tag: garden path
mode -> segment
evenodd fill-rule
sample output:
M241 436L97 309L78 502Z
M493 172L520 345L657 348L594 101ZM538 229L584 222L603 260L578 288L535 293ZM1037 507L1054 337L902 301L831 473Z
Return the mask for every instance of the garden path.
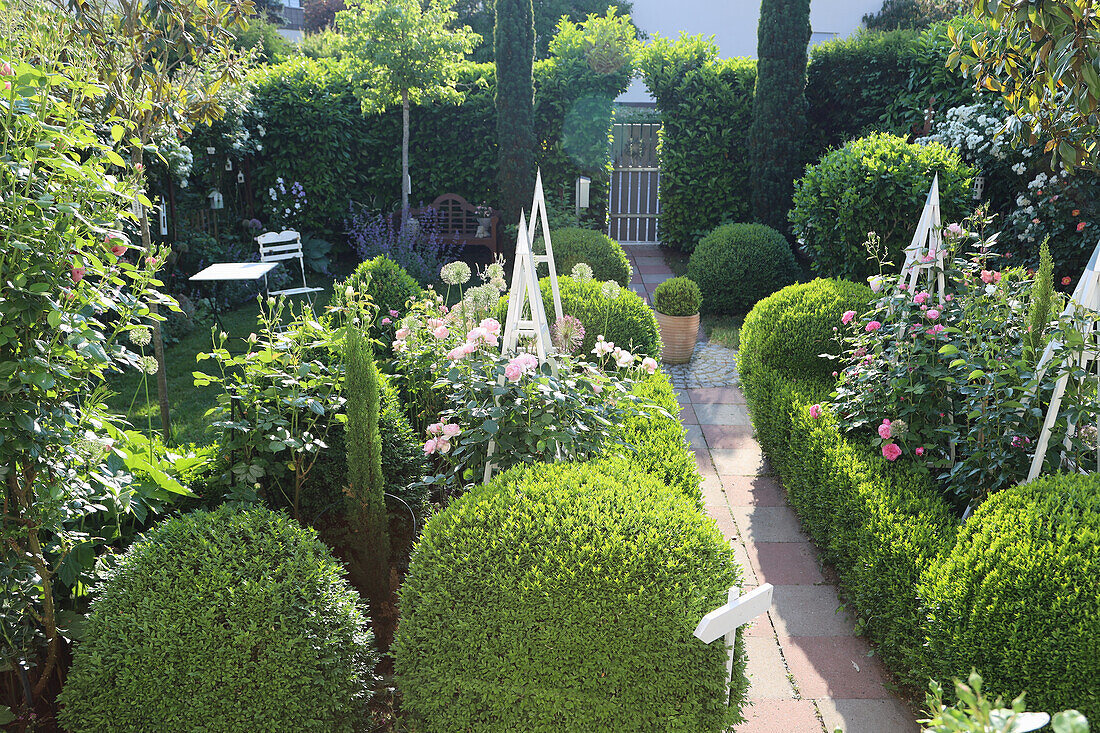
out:
M747 408L736 377L735 352L710 343L687 369L663 366L671 374L682 408L681 415L703 480L702 489L707 512L732 545L745 575L745 592L767 581L775 587L772 608L745 631L750 706L745 709L746 722L735 733L832 733L838 726L846 733L909 733L920 730L910 709L890 691L885 670L866 640L856 634L852 618L843 610L836 588L823 577L819 554L806 535L754 437ZM636 273L630 288L647 299L656 285L672 276L656 245L625 245Z

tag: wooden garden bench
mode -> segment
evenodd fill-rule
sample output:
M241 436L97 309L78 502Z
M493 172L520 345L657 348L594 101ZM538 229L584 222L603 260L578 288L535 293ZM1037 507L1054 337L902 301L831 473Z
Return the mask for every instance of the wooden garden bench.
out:
M467 202L462 196L454 193L447 193L436 198L427 208L410 210L410 217L416 218L428 208L432 209L437 217L436 221L442 239L447 242L456 244L488 247L494 254L498 252L500 239L500 214L494 211L489 217L477 217L476 207Z

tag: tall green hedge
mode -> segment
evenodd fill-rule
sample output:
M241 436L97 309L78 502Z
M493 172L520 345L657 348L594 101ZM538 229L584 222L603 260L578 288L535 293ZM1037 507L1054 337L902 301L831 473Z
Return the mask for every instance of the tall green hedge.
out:
M532 0L497 0L495 4L494 44L497 81L495 100L498 153L498 181L501 204L508 221L518 220L519 212L527 206L527 195L535 180L536 143L533 124L534 87L533 72L535 41Z
M339 59L297 59L259 69L251 77L255 87L251 106L264 130L261 152L255 160L257 201L277 177L302 182L309 198L309 217L302 227L316 229L340 229L351 200L384 211L396 207L400 168L401 110L364 117ZM566 23L552 41L552 57L535 63L534 129L539 150L536 162L541 166L548 198L572 190L575 178L583 175L592 178L592 200L585 219L601 224L606 220L610 164L609 141L612 117L612 101L629 86L629 67L601 73L587 63L585 27ZM468 64L459 72L459 89L466 93L461 105L432 104L416 110L411 117L410 175L412 180L412 202L426 204L442 193L457 192L474 204L485 202L497 207L497 151L494 108L495 72L493 64Z
M805 160L807 46L811 36L809 0L763 0L757 35L757 76L750 141L752 200L755 219L786 235L788 229L787 215L794 180L798 178Z
M713 43L696 36L673 41L656 38L640 61L645 81L652 92L662 115L663 126L660 134L661 186L660 239L667 245L690 252L701 237L720 223L751 220L750 189L750 167L747 155L756 73L756 60L741 58L716 61L717 50Z

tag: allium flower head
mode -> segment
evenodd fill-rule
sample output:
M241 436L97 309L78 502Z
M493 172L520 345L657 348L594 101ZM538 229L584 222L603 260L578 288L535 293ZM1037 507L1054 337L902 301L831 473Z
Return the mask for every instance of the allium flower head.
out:
M151 332L149 328L145 327L140 327L129 330L129 339L134 345L141 346L147 346L151 341Z
M601 290L601 293L604 298L610 300L616 299L620 293L621 287L617 282L609 280L603 283Z
M470 280L472 273L470 267L465 262L459 261L455 261L443 266L440 273L442 281L449 285L458 285L466 283Z
M570 354L575 352L583 342L586 331L580 320L570 315L565 315L554 323L551 329L552 342L559 351Z
M594 274L592 268L586 263L581 262L574 265L571 271L571 277L578 282L587 282L593 279Z
M142 371L149 375L157 374L159 368L157 360L151 356L144 356L140 361L140 367Z

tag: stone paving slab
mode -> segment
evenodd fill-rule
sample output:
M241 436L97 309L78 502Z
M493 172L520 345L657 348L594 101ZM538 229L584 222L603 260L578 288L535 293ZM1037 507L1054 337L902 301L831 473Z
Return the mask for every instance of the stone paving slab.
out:
M751 704L742 712L747 722L734 728L735 733L812 733L822 731L823 727L818 719L817 708L812 700L798 700L752 699Z
M780 648L776 639L767 637L746 637L744 641L747 658L746 673L750 680L749 698L754 700L763 699L795 699L795 691L788 676Z
M768 476L755 476L721 475L720 479L729 504L736 506L787 506L785 493L775 478Z
M687 390L689 399L692 403L700 405L733 404L746 405L746 400L740 388L730 388L724 387L712 388L697 388Z
M700 423L710 426L737 426L751 428L751 422L747 408L744 404L727 404L698 404L694 405L695 412L699 419Z
M782 585L814 585L826 582L820 569L817 551L810 542L751 542L746 545L746 552L758 580L777 586Z
M802 530L798 518L790 508L785 506L773 507L752 506L746 507L734 506L729 509L743 536L754 543L804 543L809 540Z
M839 727L846 733L919 733L920 727L914 720L911 711L897 699L835 699L825 698L816 701L821 716L829 733Z
M813 636L784 639L780 636L786 659L801 694L805 697L843 699L892 699L892 695L885 687L886 675L881 663L876 656L868 656L871 650L870 646L863 638L852 636Z
M779 637L832 637L855 636L853 619L841 607L835 588L829 585L816 585L810 586L787 585L775 587L772 608L769 612Z

